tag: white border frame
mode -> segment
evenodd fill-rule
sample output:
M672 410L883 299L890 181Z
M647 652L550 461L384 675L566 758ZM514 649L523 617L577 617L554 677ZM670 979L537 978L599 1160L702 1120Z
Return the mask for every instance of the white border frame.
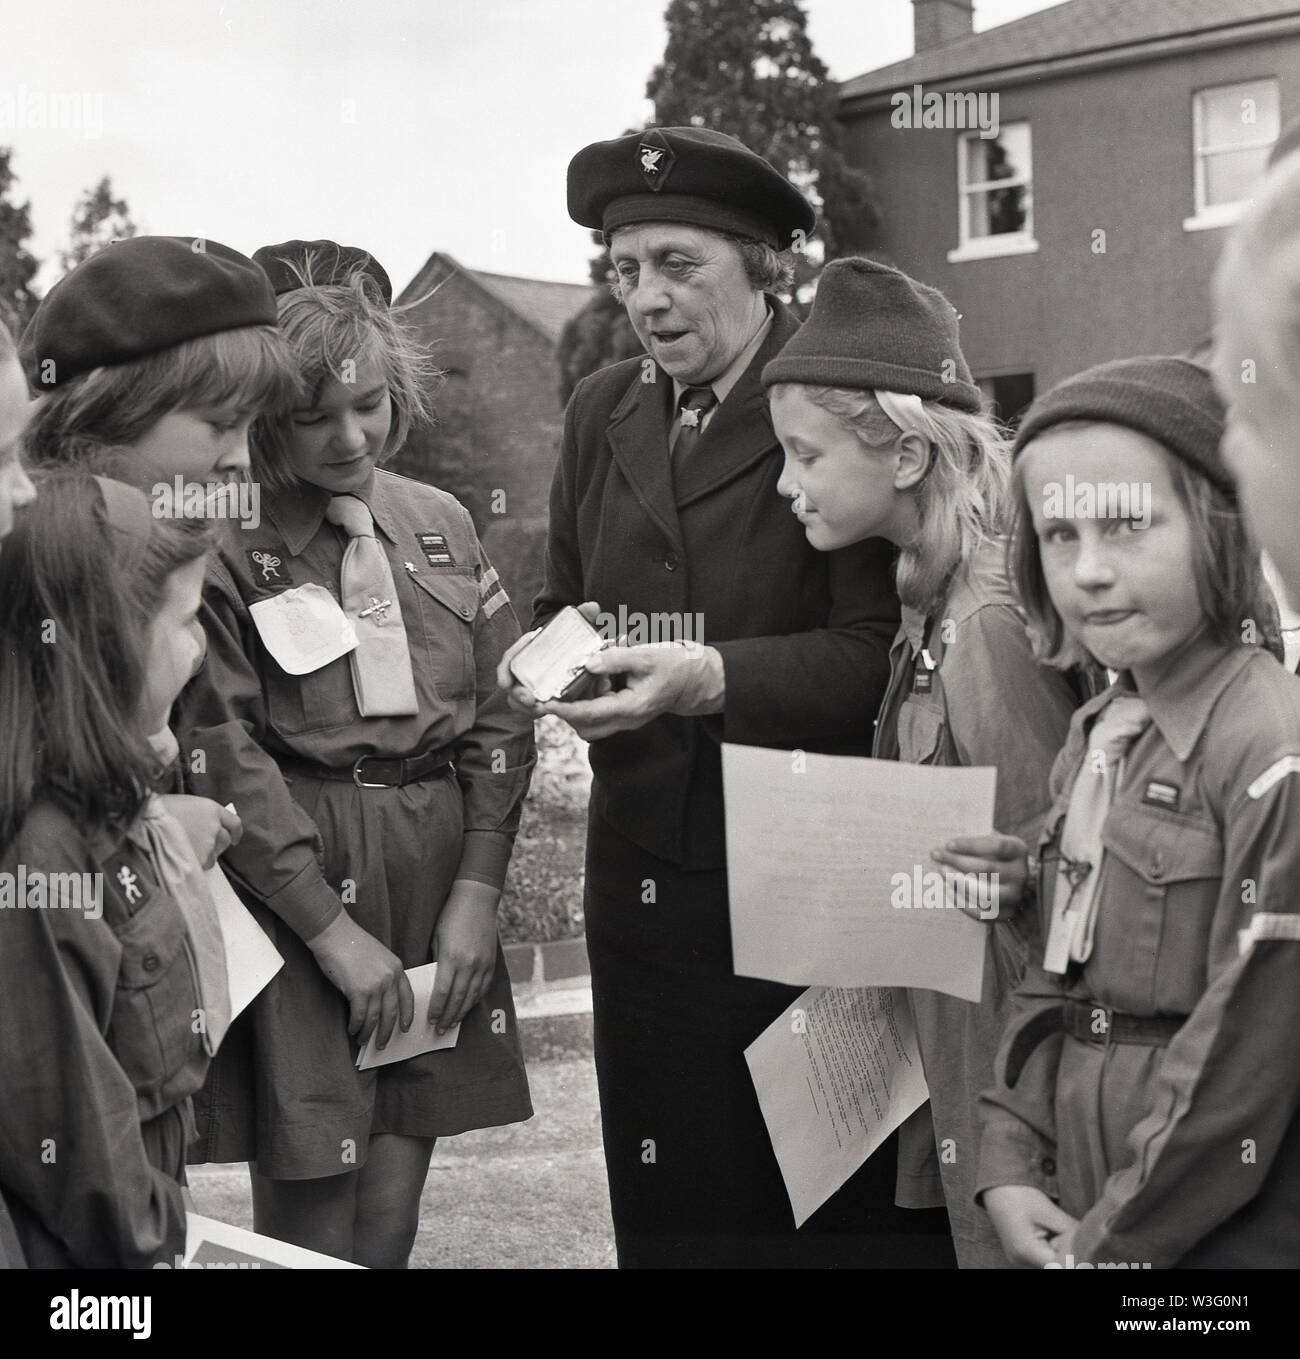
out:
M1204 132L1203 97L1209 94L1271 83L1275 87L1278 101L1280 134L1281 90L1279 76L1269 75L1198 88L1192 91L1193 137L1193 188L1194 214L1182 221L1182 229L1187 232L1228 227L1235 223L1252 200L1248 198L1225 203L1213 204L1206 203L1205 161L1207 156L1272 147L1277 137L1261 138L1230 146L1214 147L1203 144Z
M1000 130L1023 124L1028 132L1029 173L1007 179L967 183L965 145L970 139L980 137L979 132L962 133L956 138L959 245L945 256L949 263L1034 253L1040 248L1034 236L1033 219L1033 137L1031 119L1013 119L1001 125ZM970 194L1023 186L1025 193L1026 225L1021 231L976 237L970 235Z

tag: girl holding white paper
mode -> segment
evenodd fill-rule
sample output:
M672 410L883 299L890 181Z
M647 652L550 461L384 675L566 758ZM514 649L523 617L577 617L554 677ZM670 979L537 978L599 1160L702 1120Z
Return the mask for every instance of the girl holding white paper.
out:
M181 702L189 786L240 807L249 834L224 860L274 938L285 966L235 1025L200 1104L201 1160L250 1161L257 1231L369 1267L404 1267L417 1231L420 1197L436 1137L527 1119L532 1113L511 993L497 932L496 910L532 765L532 724L496 690L496 666L520 631L464 508L450 494L377 468L425 411L428 374L423 352L392 310L388 276L368 252L327 242L291 241L256 252L278 295L281 327L297 363L302 393L293 412L261 422L253 431L254 472L263 491L263 522L252 532L227 524L206 593L209 662ZM380 1047L413 1024L461 1031L454 1047L359 1071L357 1046L375 1036ZM407 972L435 960L439 967L429 1003L416 1015Z
M1046 778L1079 698L1064 676L1036 662L1003 567L1008 452L961 357L956 314L942 294L883 264L843 258L825 269L809 322L764 371L776 430L787 455L778 489L789 497L812 545L826 552L871 536L885 537L898 546L897 582L903 621L891 652L891 678L877 726L874 755L921 764L997 766L995 824L1019 835L1034 835L1050 804ZM910 992L931 1101L900 1129L898 1202L917 1208L946 1204L960 1267L1005 1266L997 1235L973 1202L977 1144L974 1098L988 1082L1009 996L1022 975L1035 930L1032 914L1016 911L1018 863L1007 861L977 880L947 875L948 903L966 905L990 926L982 998L978 1005L929 989ZM948 859L938 850L933 863L897 865L910 882L945 871Z

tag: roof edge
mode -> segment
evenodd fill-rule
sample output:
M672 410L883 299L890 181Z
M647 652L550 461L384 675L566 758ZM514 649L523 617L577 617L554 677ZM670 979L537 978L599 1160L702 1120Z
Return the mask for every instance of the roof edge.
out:
M875 104L888 102L892 94L918 83L939 91L964 81L997 82L1005 85L1020 84L1054 75L1129 64L1182 52L1232 45L1300 32L1300 10L1294 14L1233 21L1173 34L1048 58L1041 58L998 67L971 67L939 77L920 81L905 78L861 93L840 94L841 117L860 112L870 112ZM868 72L840 83L841 87L872 74Z

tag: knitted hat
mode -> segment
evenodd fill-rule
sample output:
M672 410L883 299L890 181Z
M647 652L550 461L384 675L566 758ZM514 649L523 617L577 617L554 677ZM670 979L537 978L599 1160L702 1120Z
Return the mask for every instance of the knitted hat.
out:
M76 375L138 359L198 337L245 327L278 324L275 300L264 272L245 256L217 242L200 238L145 236L119 241L98 251L54 286L40 303L22 338L19 355L35 389L48 390Z
M1094 366L1056 385L1032 403L1017 432L1013 456L1017 456L1031 440L1054 425L1076 420L1118 424L1150 437L1235 499L1235 482L1219 454L1225 423L1224 407L1206 369L1183 358L1158 356L1123 359Z
M735 138L703 127L656 128L587 146L573 157L567 172L567 202L570 217L579 224L602 231L607 239L619 227L648 222L677 222L752 237L778 249L787 249L813 234L817 214L801 193L774 167Z
M970 412L981 410L981 396L960 350L957 313L942 293L885 264L862 258L845 258L832 261L822 272L810 318L762 372L763 387L785 382L907 393Z
M313 241L293 240L257 249L252 258L266 273L277 296L306 286L303 279L309 277L312 286L327 286L345 282L349 274L359 267L374 281L386 304L391 305L393 296L392 284L386 270L366 251L356 246L342 246L332 240L323 239Z

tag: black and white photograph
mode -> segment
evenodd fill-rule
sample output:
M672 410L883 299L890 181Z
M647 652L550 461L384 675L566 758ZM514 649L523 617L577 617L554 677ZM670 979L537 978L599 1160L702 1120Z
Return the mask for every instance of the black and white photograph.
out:
M382 1341L385 1315L447 1305L405 1270L509 1271L500 1300L483 1274L460 1313L579 1338L555 1272L589 1271L609 1303L706 1297L753 1325L764 1271L830 1280L881 1269L886 1336L962 1341L977 1314L1015 1335L1281 1335L1279 1276L1300 1263L1300 4L1269 0L358 0L0 0L0 1270L11 1335L43 1347L74 1331L181 1346L264 1335L272 1297L297 1341ZM1070 1272L1072 1281L985 1280L975 1271Z

